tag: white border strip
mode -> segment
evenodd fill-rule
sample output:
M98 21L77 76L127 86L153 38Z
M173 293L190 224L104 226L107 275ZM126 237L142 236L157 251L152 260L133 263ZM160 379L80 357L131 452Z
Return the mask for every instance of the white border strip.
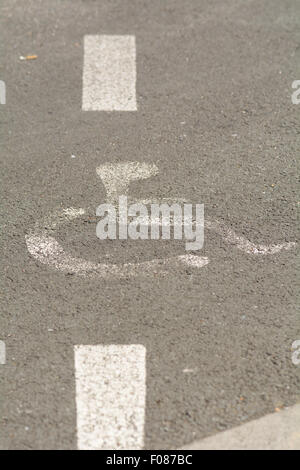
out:
M84 56L82 109L85 111L137 111L136 94L136 49L135 36L131 35L86 35L84 38Z
M143 448L144 442L144 431L146 384L146 348L142 345L79 345L74 347L75 364L78 450L138 450Z

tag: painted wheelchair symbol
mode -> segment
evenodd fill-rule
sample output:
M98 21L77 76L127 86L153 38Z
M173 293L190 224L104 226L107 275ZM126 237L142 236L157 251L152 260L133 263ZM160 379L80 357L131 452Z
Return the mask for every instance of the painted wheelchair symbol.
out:
M188 266L198 269L204 267L209 263L209 259L200 255L188 254L136 263L114 264L97 263L81 258L70 256L52 235L59 226L69 221L77 219L87 213L85 208L65 208L51 214L44 219L36 223L34 228L26 237L26 243L29 253L41 263L66 273L89 277L110 278L125 278L139 276L153 276L153 274L166 274L171 270L179 266ZM120 195L128 195L130 183L135 180L142 180L157 175L159 171L155 164L136 162L126 162L114 164L105 164L95 169L106 190L106 203L116 204ZM295 246L294 242L283 243L278 245L256 245L245 238L237 235L234 231L218 221L205 220L205 228L219 234L225 241L248 254L255 255L263 255L279 253L283 249L287 250ZM183 199L172 200L164 198L159 200L151 199L136 200L132 201L145 204L156 203L188 202Z

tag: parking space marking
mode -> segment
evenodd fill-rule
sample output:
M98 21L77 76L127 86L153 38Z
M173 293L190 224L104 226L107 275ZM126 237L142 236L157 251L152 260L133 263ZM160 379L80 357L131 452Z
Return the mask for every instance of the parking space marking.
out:
M144 444L145 399L146 395L146 348L142 345L131 344L133 345L78 345L74 347L76 391L77 423L77 441L79 450L123 450L142 449Z
M83 276L106 278L111 278L109 279L141 276L166 275L168 270L181 265L185 265L196 268L201 268L205 266L209 263L209 259L206 257L190 254L183 255L137 263L113 264L97 263L69 255L57 241L54 237L48 234L58 228L60 224L79 218L87 212L83 209L67 208L56 212L37 222L33 231L25 237L27 248L30 254L41 263L47 265L51 266L63 272L77 274ZM296 242L287 242L276 245L265 245L255 244L243 237L239 236L231 229L224 224L217 221L213 221L205 220L205 227L217 233L228 243L235 246L240 250L251 255L273 255L283 250L289 250L295 246Z
M114 204L118 203L119 196L128 194L130 183L131 181L147 179L158 174L160 169L154 164L149 164L144 162L130 161L132 162L106 163L96 168L96 173L100 178L106 190L106 202Z
M5 365L6 363L6 346L4 341L0 340L0 365Z
M135 36L131 35L86 35L84 39L83 91L82 98L82 109L85 111L137 111L136 94L136 49Z
M154 259L150 261L137 263L113 264L97 263L69 255L52 235L59 225L78 218L86 214L86 209L66 208L48 215L44 219L37 221L33 230L25 237L27 248L30 254L41 263L55 268L61 271L80 275L104 278L118 278L142 276L152 276L156 274L167 274L168 270L183 264L195 268L201 268L209 264L209 258L197 255L189 254L161 259ZM127 195L130 182L135 179L145 178L156 175L158 171L157 165L149 165L137 162L125 162L127 163L112 165L103 165L97 169L97 173L101 178L107 190L107 201L115 203L121 189ZM283 250L288 250L296 246L296 242L289 242L273 245L266 245L256 244L237 234L223 223L216 221L205 220L205 228L217 233L229 244L250 255L273 255Z
M49 236L49 232L64 222L70 220L70 212L73 219L75 215L78 217L84 214L84 209L79 209L69 208L54 214L43 220L36 226L35 230L25 237L27 248L30 254L41 263L55 268L60 271L87 277L94 277L110 279L134 277L153 277L153 275L166 275L169 269L183 265L198 268L205 267L209 262L209 258L190 254L176 256L167 258L159 258L148 261L137 263L113 264L97 263L80 258L74 257L65 252L63 248L54 237Z
M68 208L61 209L36 222L34 229L25 237L27 248L30 254L41 263L55 268L60 271L90 277L110 278L110 279L141 276L166 275L170 269L184 265L199 269L205 266L209 263L209 259L203 256L188 254L161 259L155 259L148 261L137 263L113 264L97 263L69 255L52 235L55 230L61 225L71 220L74 220L86 214L85 209ZM217 221L213 221L205 220L205 227L210 230L217 232L226 242L251 255L272 255L278 253L282 250L289 250L295 246L296 242L288 242L276 245L256 245L245 238L238 235L231 229Z

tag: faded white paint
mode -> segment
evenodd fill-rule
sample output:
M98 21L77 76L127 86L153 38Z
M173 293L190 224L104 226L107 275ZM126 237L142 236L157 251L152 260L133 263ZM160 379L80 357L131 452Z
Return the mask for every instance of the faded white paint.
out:
M35 228L31 233L26 236L26 242L29 253L42 264L51 266L61 271L86 276L99 277L106 278L144 276L153 276L153 274L167 274L168 270L173 268L182 264L196 268L200 268L205 266L210 262L207 257L189 254L137 263L113 264L97 263L79 258L69 255L51 234L57 229L59 225L67 221L75 219L85 214L85 209L68 208L49 215L43 220L36 224ZM206 228L213 230L220 234L226 242L231 244L248 254L257 255L275 254L283 249L288 250L295 246L294 242L266 246L264 245L256 245L244 238L236 235L234 231L217 222L205 221Z
M295 340L292 344L292 349L293 353L292 354L292 363L297 366L300 365L300 340Z
M146 350L143 345L79 345L74 347L75 363L77 422L77 438L79 450L123 450L142 449L144 444L145 399L146 395Z
M38 231L26 236L26 243L29 253L42 264L48 265L60 271L70 274L77 274L83 276L107 278L148 277L153 277L154 274L161 275L166 275L169 269L171 269L182 264L199 268L209 264L209 258L191 255L184 255L172 257L164 259L156 259L149 261L138 263L112 264L98 263L87 261L81 258L73 257L64 251L63 247L59 244L55 238L48 235L48 234Z
M192 443L183 447L182 450L300 450L300 404L296 405L281 411L273 413L231 429Z
M86 35L84 39L83 91L82 102L82 109L85 111L137 111L136 96L136 51L135 36L129 35Z
M263 255L274 254L278 253L282 250L288 250L294 247L297 244L294 242L287 242L279 244L271 245L254 244L247 239L241 236L238 236L232 229L228 227L223 223L216 221L205 221L205 225L207 229L214 231L220 235L227 243L234 245L240 250L248 254L257 255Z
M292 84L292 88L296 89L296 90L292 95L292 103L298 105L300 104L300 80L294 80Z
M136 180L142 180L147 179L158 174L159 170L155 164L150 164L142 162L122 162L118 163L112 163L104 164L96 168L96 173L101 179L105 187L107 195L106 198L106 202L114 204L118 202L119 196L126 195L128 194L130 183Z

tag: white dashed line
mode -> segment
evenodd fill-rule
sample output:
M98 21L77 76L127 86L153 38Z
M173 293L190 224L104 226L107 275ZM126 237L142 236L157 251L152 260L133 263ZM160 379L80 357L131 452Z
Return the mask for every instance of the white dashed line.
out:
M146 384L146 350L143 345L79 345L74 347L75 363L77 422L77 438L79 450L123 450L142 449L144 445L144 431Z
M88 35L84 37L84 56L82 109L85 111L137 111L136 96L136 51L135 36L131 35Z

